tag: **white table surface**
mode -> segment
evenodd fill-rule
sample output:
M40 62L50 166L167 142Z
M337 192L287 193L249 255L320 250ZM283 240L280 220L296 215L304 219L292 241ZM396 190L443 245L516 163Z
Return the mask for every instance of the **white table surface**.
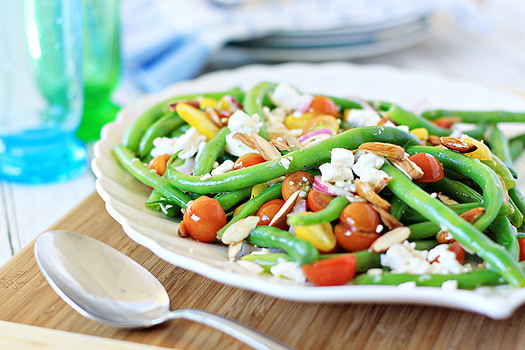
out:
M423 42L407 49L377 57L361 59L352 62L359 64L384 64L406 69L425 71L450 77L467 79L494 87L525 94L525 5L519 0L499 1L483 1L489 11L488 15L494 26L493 31L488 34L479 34L461 30L445 18L436 18L427 39ZM95 190L95 178L90 170L79 177L63 183L47 185L22 185L0 181L0 265L4 262L48 227L67 213ZM123 96L123 101L132 101L132 96Z

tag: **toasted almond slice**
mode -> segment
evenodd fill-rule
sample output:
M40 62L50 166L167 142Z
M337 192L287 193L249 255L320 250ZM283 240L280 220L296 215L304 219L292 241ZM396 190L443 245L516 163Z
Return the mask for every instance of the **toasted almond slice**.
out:
M392 179L393 178L389 176L387 177L383 177L373 188L373 190L377 193L381 192L388 184Z
M280 225L286 221L287 217L287 216L292 210L299 197L301 190L298 190L292 194L275 215L272 219L269 224L269 226L279 227Z
M181 237L185 237L189 236L189 234L186 229L183 223L181 221L178 225L177 234Z
M379 253L385 252L390 247L395 244L401 243L407 239L408 239L411 233L410 229L404 226L403 227L399 227L391 230L387 232L374 241L370 247L368 251Z
M291 135L282 135L283 139L286 141L289 146L294 148L299 149L304 148L304 147L297 139L297 138Z
M233 224L225 230L221 239L223 243L228 245L238 243L242 241L249 236L250 232L255 228L260 220L259 216L248 216L247 218L241 219Z
M254 142L256 148L259 153L264 159L268 161L281 157L281 153L277 150L277 148L265 139L262 137L252 132L252 138Z
M472 224L476 222L481 216L485 212L485 208L479 207L470 210L459 215L466 221ZM437 233L436 240L440 243L450 243L455 241L455 239L451 233L447 230L442 230Z
M433 146L437 146L441 145L441 141L439 137L434 135L429 135L428 140L429 143Z
M413 162L407 158L404 158L400 160L398 159L389 158L388 160L397 168L403 172L409 177L412 179L417 179L421 178L424 174L420 167L418 166Z
M241 250L243 245L243 241L240 241L240 242L228 245L228 259L231 261L235 261L235 259L238 254Z
M368 184L364 182L359 179L356 179L355 182L357 193L360 196L364 198L371 203L389 212L391 206L389 202L379 196Z
M400 222L387 211L375 205L372 205L375 210L379 213L381 220L389 229L396 229L394 228L405 226Z
M437 197L442 203L446 205L450 205L459 204L459 203L450 197L446 195L441 193L437 193Z
M264 268L260 265L252 261L244 260L241 259L236 261L241 266L248 271L255 274L260 274L264 272Z
M292 149L284 139L280 136L275 136L270 140L271 144L275 146L278 150L283 150L292 151Z
M398 159L403 159L405 156L405 152L404 148L394 144L379 142L368 142L360 145L358 149L362 151L366 151L374 153L381 156Z
M381 126L385 124L387 122L391 122L391 123L395 124L390 118L386 117L382 117L376 125Z
M441 137L440 140L442 145L446 147L447 148L460 153L467 153L474 152L478 147L474 144L456 137Z
M218 127L220 128L224 127L224 123L222 122L220 117L215 109L211 107L208 107L206 110L206 114L211 121Z
M255 144L252 139L250 139L247 135L240 133L236 133L232 135L232 138L237 140L241 142L246 145L246 146L255 150L256 148Z
M168 106L169 111L171 112L175 112L177 104L182 103L189 105L195 108L199 108L200 106L200 105L199 101L194 100L191 100L187 101L179 101L172 103Z

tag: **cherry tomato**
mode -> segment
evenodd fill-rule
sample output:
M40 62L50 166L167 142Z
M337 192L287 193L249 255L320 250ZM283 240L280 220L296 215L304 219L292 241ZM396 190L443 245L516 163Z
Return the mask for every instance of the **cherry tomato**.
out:
M299 190L304 190L307 192L310 190L314 181L314 177L311 174L301 171L291 173L287 174L283 182L282 189L282 196L285 201L289 199L292 194Z
M355 275L357 266L357 261L355 255L348 254L338 256L319 260L313 263L304 265L302 267L304 273L307 279L317 286L329 286L342 285L353 279Z
M304 226L295 226L295 230L296 236L304 239L308 241L318 249L320 253L327 253L333 251L337 245L337 242L333 232L333 229L331 223L323 223L321 224L310 225Z
M453 242L448 248L448 250L453 251L456 255L456 260L461 264L463 264L465 256L465 251L463 247L457 242Z
M189 203L183 215L183 223L186 230L194 239L201 242L208 243L215 241L217 238L217 231L225 225L226 225L226 214L222 207L217 200L206 196L202 196Z
M350 230L340 223L335 226L334 232L337 241L340 246L345 250L349 252L354 252L363 250L368 249L375 240L380 237L380 234L372 232L368 232L354 231Z
M275 215L281 208L285 202L284 200L280 199L275 199L269 201L265 203L257 210L256 214L260 219L258 225L264 226L268 226ZM285 221L277 228L287 229L287 225Z
M233 169L236 170L248 167L265 162L265 160L260 154L256 153L248 153L240 157L234 162Z
M163 154L165 155L158 156L154 158L149 162L148 167L151 169L156 170L157 174L161 176L162 176L165 171L167 168L167 164L168 160L172 157L168 154Z
M335 197L327 194L324 194L316 190L313 189L309 191L307 199L308 203L308 206L312 212L316 212L321 210L325 208L330 202L330 201Z
M291 130L292 129L301 129L305 126L308 121L317 116L321 114L319 113L311 112L307 112L298 117L293 114L288 115L286 118L284 123L287 128Z
M409 159L419 166L424 173L422 177L416 180L418 182L435 182L440 180L444 177L444 172L442 164L433 156L427 153L418 153L409 157Z
M334 116L337 116L338 114L337 108L335 104L332 99L329 98L324 96L315 96L312 101L308 109L309 112L317 112L327 114Z
M332 134L335 135L339 130L340 125L336 118L330 115L319 115L309 120L304 126L302 131L302 135L307 134L307 133L315 130L328 128L328 129L332 130Z
M519 257L519 261L525 261L525 237L521 237L523 238L519 238L518 241L520 252Z
M355 202L347 205L341 212L339 217L341 225L350 231L355 231L376 233L377 227L381 224L380 217L376 210L369 204L365 202Z

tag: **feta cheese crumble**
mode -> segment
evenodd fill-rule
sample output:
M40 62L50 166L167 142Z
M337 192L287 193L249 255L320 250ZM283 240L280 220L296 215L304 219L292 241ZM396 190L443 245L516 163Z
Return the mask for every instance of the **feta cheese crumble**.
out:
M226 143L225 150L231 154L239 157L248 153L256 152L254 148L249 147L239 140L233 138L233 134L240 133L251 137L252 132L258 134L260 127L259 115L255 113L252 117L240 110L238 110L229 118L228 125L231 133L226 136Z
M354 163L354 156L352 152L346 149L340 148L334 148L331 152L331 162L329 163L322 164L319 168L321 172L321 180L324 181L333 183L337 186L351 191L355 189L353 186L352 181L354 178L352 170L352 167Z
M182 159L188 159L194 156L198 151L201 143L206 142L206 137L198 132L196 128L191 127L188 131L179 137L170 138L164 137L156 138L153 142L154 147L150 153L153 158L165 154L169 154L170 156L180 151L181 151L177 156Z
M274 277L281 277L296 281L297 282L303 283L307 280L300 266L297 262L292 261L288 261L279 257L278 264L271 267L270 271Z
M350 109L348 113L345 118L348 123L355 127L372 126L377 125L381 118L379 114L375 110L359 109Z

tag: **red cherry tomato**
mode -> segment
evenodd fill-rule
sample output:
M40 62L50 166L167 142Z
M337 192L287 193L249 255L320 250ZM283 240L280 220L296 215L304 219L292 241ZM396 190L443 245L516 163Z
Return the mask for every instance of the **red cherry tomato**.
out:
M521 237L523 238L519 238L518 241L520 252L519 257L519 261L525 261L525 237Z
M311 174L301 171L291 173L287 174L283 182L282 189L282 194L284 201L288 200L290 196L298 190L304 190L307 192L310 190L314 181L314 177Z
M280 199L275 199L269 201L265 203L257 210L256 214L260 219L258 225L264 226L268 226L275 215L281 208L285 202L284 200ZM277 227L283 229L287 229L288 225L284 221L283 224Z
M233 169L235 170L248 167L265 162L266 161L260 154L256 153L248 153L240 157L234 162Z
M448 248L448 250L455 252L456 256L456 260L461 264L463 264L465 256L465 251L463 247L457 242L453 242Z
M350 231L355 231L376 233L377 228L381 223L380 217L376 210L369 204L365 202L355 202L347 205L341 212L339 217L340 221L340 224Z
M309 112L315 112L327 114L334 116L337 116L338 114L337 108L335 104L332 99L329 98L324 96L315 96L312 101L308 109Z
M419 166L424 173L422 177L416 180L418 182L435 182L440 180L444 177L444 172L442 164L433 156L427 153L418 153L409 157L409 159Z
M309 191L307 199L309 208L312 212L316 212L321 210L325 208L330 202L330 201L335 197L327 194L324 194L316 190L313 189Z
M162 176L165 171L167 168L167 163L171 157L169 154L163 154L165 155L158 156L154 158L149 162L148 167L156 171L158 175Z
M215 241L217 238L217 231L225 225L226 225L226 214L222 207L217 200L206 196L202 196L189 203L183 215L183 223L184 227L191 237L200 242L209 243Z
M307 279L317 286L329 286L342 285L348 282L354 278L356 272L357 262L355 255L348 254L338 256L319 260L313 263L304 265L302 267L304 273Z
M334 232L337 241L340 246L345 250L349 252L354 252L363 250L368 249L375 240L381 236L377 233L368 232L354 231L350 230L344 226L340 223L335 226Z

